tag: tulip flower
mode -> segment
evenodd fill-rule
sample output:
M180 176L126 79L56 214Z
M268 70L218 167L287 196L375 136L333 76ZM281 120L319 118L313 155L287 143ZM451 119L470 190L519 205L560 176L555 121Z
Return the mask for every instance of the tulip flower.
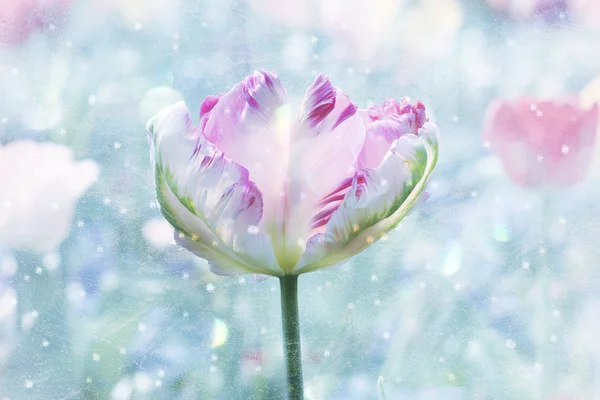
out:
M594 147L599 115L597 103L587 110L582 109L576 98L552 101L545 101L527 97L522 97L513 101L495 100L488 108L485 121L484 136L491 148L500 158L506 170L514 182L523 187L563 187L575 184L582 180L588 171Z
M176 230L175 239L180 245L208 261L212 271L219 274L255 273L280 277L286 358L291 399L302 398L296 276L343 262L364 249L395 227L417 202L424 190L438 158L438 128L429 122L423 104L389 99L382 106L361 110L325 76L319 74L307 90L297 115L293 119L285 90L275 73L261 71L253 74L224 94L207 97L200 106L199 123L195 126L183 101L165 109L148 122L149 143L157 196L162 214Z

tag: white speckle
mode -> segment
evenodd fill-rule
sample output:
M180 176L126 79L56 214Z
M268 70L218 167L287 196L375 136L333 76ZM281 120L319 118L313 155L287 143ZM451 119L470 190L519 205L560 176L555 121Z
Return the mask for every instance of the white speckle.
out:
M538 108L536 104L531 104L530 106L530 110L533 112L537 111Z
M183 314L183 318L189 318L189 312L184 312Z
M66 131L65 129L61 129L59 132L60 137L61 136L65 136L67 132Z
M542 369L542 364L538 362L537 361L534 365L534 370L539 371Z
M367 74L367 75L371 73L371 69L369 67L365 67L364 69L364 73Z
M475 191L471 191L471 192L470 194L472 198L478 197L477 196L477 192Z
M102 253L104 251L104 247L102 246L97 246L96 250L98 253Z
M258 226L250 225L247 229L248 233L253 234L257 234L259 233L259 229Z
M323 353L324 357L328 358L331 354L329 350L325 350Z
M121 208L119 212L124 215L125 213L126 215L128 211L126 210L128 209L123 208Z
M242 285L246 283L246 281L245 277L241 276L243 277L239 277L238 280L238 284Z
M31 317L35 319L39 316L39 312L38 312L35 310L30 313Z
M318 37L317 37L314 35L313 34L310 38L310 42L313 44L315 44L319 41Z
M54 270L60 265L61 259L59 254L55 252L51 253L45 254L42 260L42 265L47 269L51 271Z
M107 205L111 203L111 199L107 197L104 197L103 202L106 206Z
M539 111L536 111L536 116L539 117L543 116L543 112L541 110L537 110Z
M374 274L372 275L371 276L371 281L376 281L378 280L378 276Z
M462 285L458 283L457 282L454 286L454 288L456 291L460 291L462 289Z
M121 143L117 142L114 143L114 148L116 149L120 149L121 147Z
M30 281L30 277L29 275L25 275L24 277L24 281L28 282Z
M538 250L539 252L539 254L544 255L542 254L546 254L546 249L542 247Z
M210 283L209 282L206 286L206 290L209 292L213 292L215 289L215 285L214 285Z
M456 123L457 122L459 121L459 117L455 115L452 119L452 121Z
M379 299L375 299L374 301L374 305L376 306L380 306L381 305L381 301Z
M189 279L189 274L187 273L183 273L182 278L185 280Z
M210 372L213 373L217 371L216 367L213 365L211 365L209 369Z
M141 322L138 326L138 331L140 332L144 332L146 329L146 325L142 323Z
M522 268L526 270L527 270L531 267L530 266L529 262L525 261L523 261L522 264Z
M160 377L164 377L165 375L165 371L163 369L159 369L158 372L158 376Z
M93 353L92 356L92 360L98 362L101 358L101 356L97 353Z
M160 388L162 385L162 381L160 380L156 380L155 383L155 387Z
M87 377L86 379L86 383L90 384L91 382L92 384L93 380L91 377Z
M439 363L443 363L445 362L445 358L443 357L439 357L438 361Z
M538 154L537 159L538 162L542 162L544 159L545 158L541 155L539 155Z
M178 51L179 49L179 44L175 43L172 46L173 51Z
M566 145L562 145L561 149L561 153L564 155L566 155L569 151L569 147Z
M384 187L386 187L388 185L388 181L384 179L381 181L381 185Z
M124 355L126 354L126 349L124 348L120 348L119 353L119 354Z
M212 245L213 247L217 247L218 245L218 241L214 240L212 243Z
M33 381L29 380L26 380L25 383L25 387L28 388L32 388L33 386Z
M48 347L49 345L49 341L45 339L43 339L42 342L42 347Z
M216 362L218 360L218 356L214 354L212 355L211 356L211 361Z
M390 332L387 332L387 331L383 333L383 337L385 340L389 340L391 337L391 336Z
M267 333L267 329L263 327L260 332L263 336L264 335Z
M80 220L78 220L77 223L76 222L78 228L80 228L84 227L84 221Z
M512 350L514 350L516 348L516 344L513 340L507 339L505 342L506 347Z
M425 288L426 284L424 282L420 282L419 285L420 288L423 289Z

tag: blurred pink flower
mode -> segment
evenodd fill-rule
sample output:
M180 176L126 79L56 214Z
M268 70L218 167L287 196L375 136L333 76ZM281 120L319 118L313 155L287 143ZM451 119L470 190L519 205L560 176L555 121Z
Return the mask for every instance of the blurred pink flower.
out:
M498 99L488 106L484 127L484 136L491 148L500 158L506 170L515 183L527 187L536 187L544 185L557 186L568 186L580 182L588 171L592 159L599 113L597 103L587 111L581 108L576 98L551 101L546 101L528 97L521 97L513 101Z
M74 161L72 151L67 147L53 143L41 143L30 141L16 141L0 147L0 244L13 248L22 248L39 252L48 252L56 249L68 235L70 230L76 201L98 177L99 171L97 164L92 160Z
M0 9L0 44L5 44L9 45L21 43L28 39L35 29L42 28L53 29L65 13L71 0L3 0Z

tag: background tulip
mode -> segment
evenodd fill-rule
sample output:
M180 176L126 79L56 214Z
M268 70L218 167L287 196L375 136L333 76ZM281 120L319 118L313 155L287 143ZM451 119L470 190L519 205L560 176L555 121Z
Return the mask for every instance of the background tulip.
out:
M71 229L75 203L98 178L100 167L92 160L74 161L72 151L67 147L51 143L38 143L30 141L17 141L0 147L0 222L0 243L10 248L20 248L43 252L55 250L68 235Z
M485 140L489 142L491 148L500 158L506 170L516 184L527 187L554 186L569 186L580 182L587 173L592 157L598 123L598 104L593 105L589 110L582 109L576 98L551 101L547 101L529 97L521 97L513 101L496 100L487 109L484 131Z

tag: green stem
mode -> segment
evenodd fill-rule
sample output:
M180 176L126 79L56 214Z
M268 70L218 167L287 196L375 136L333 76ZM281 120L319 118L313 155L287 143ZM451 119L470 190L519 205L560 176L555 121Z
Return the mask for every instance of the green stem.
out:
M298 276L294 275L280 277L281 302L282 320L284 343L284 357L286 365L288 393L289 400L304 400L301 356L300 331L298 308L298 297L297 293L298 285Z

